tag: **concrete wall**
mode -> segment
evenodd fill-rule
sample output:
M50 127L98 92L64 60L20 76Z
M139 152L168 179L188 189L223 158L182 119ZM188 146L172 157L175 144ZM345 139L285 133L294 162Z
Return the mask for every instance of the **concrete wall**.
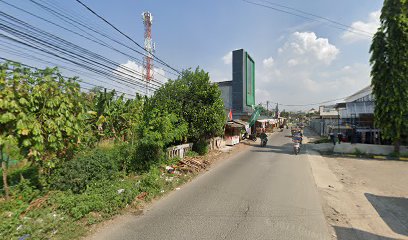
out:
M342 143L340 144L336 144L333 151L336 153L355 153L357 150L363 153L370 154L384 155L388 155L391 154L394 150L394 146L386 145L382 145L362 144L358 144ZM406 147L401 147L401 152L408 152L408 148Z

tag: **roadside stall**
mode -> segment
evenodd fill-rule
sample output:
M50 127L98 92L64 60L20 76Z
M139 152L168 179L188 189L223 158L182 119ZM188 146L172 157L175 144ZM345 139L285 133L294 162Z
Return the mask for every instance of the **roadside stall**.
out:
M226 145L231 146L232 146L239 143L240 142L241 132L244 128L245 130L245 124L241 123L238 123L234 121L230 121L226 123L225 130L225 137Z

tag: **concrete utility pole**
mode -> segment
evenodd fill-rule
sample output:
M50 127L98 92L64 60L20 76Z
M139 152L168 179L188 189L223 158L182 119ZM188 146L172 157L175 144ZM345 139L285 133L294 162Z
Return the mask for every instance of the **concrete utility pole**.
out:
M267 116L269 116L269 107L268 109L269 105L269 101L267 101Z

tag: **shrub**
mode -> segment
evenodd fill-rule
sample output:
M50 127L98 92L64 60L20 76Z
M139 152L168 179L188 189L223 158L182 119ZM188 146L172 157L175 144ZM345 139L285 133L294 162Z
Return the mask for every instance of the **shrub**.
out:
M187 157L195 157L199 155L197 152L193 151L188 151L186 154Z
M394 158L399 158L400 157L400 153L394 152L393 152L389 154L389 157Z
M11 192L14 197L15 198L19 199L27 203L31 202L34 199L39 196L40 192L38 189L34 188L30 182L30 180L25 179L21 179L21 181L16 185L11 188Z
M331 139L323 138L321 139L319 139L313 142L315 144L328 143L332 143L332 140Z
M197 142L193 144L193 151L197 152L200 155L204 155L208 153L208 145L207 141L203 140L198 140Z
M149 172L146 173L142 175L140 182L140 191L149 193L147 198L151 198L159 194L162 189L164 182L162 178L161 177L161 173L158 167L151 167L149 171Z
M110 216L116 213L127 205L130 204L139 193L138 187L135 183L134 179L126 178L128 179L105 180L92 182L82 194L75 194L71 192L58 192L51 200L59 209L67 213L76 220L80 219L92 212L98 212Z
M357 148L355 148L354 151L354 155L359 156L363 155L364 153Z
M152 165L156 165L161 162L164 158L163 144L162 142L153 140L148 137L145 137L138 142L136 150L137 157L136 158L132 163L132 167L135 171L140 173L148 171Z
M118 164L119 164L120 172L121 170L124 174L136 171L138 163L137 162L136 145L134 145L127 143L119 143L121 144L116 144L111 151L114 156L116 156Z
M20 182L22 178L30 181L30 185L31 185L36 188L40 189L41 185L39 179L39 174L38 167L28 165L21 168L19 168L11 170L8 174L8 182L10 186L12 186L16 185ZM0 181L0 189L4 188L3 187L3 181ZM1 172L0 177L2 177L2 173Z
M400 158L401 157L407 158L408 156L408 152L401 152L400 154Z
M107 179L114 179L118 176L120 168L119 165L119 161L120 157L116 156L115 152L110 149L103 149L97 148L90 151L80 153L71 160L63 163L53 174L50 179L51 188L64 191L69 190L75 193L79 193L85 190L89 183L96 181Z

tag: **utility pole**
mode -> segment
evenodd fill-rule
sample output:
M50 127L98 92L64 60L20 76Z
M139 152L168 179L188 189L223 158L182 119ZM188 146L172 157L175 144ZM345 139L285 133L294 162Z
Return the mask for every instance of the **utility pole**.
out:
M269 101L267 101L267 116L269 116Z
M146 91L146 96L150 95L149 94L150 82L153 78L153 54L155 50L155 46L153 42L152 41L151 34L151 30L153 18L152 14L147 11L142 13L143 22L145 27L144 42L144 46L147 53L145 56L143 63L144 70L145 72L144 76L146 83L145 89Z

